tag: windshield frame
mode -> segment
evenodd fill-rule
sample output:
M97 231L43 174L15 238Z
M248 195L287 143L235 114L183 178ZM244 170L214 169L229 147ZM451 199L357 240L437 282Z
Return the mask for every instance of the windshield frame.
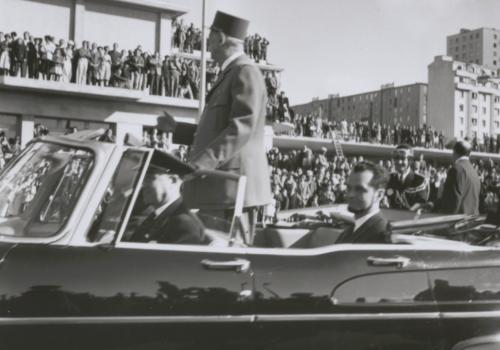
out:
M53 243L68 244L75 230L72 230L85 212L87 203L92 196L94 190L99 184L101 175L107 165L107 161L115 148L115 145L95 142L72 140L66 137L59 137L45 136L33 140L28 143L25 148L0 174L1 177L21 160L28 151L29 147L38 142L55 145L62 147L68 147L89 152L93 157L93 163L88 176L87 180L83 186L73 208L72 212L64 223L55 234L49 237L28 237L22 236L0 235L0 242L19 243Z

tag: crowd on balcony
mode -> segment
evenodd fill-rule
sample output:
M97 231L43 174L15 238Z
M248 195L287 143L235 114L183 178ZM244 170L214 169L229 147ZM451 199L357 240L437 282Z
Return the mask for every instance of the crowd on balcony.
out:
M26 78L56 81L84 85L107 86L145 91L153 95L192 99L198 99L200 76L200 68L197 60L180 57L176 55L161 57L158 52L153 53L147 52L139 45L133 50L121 49L116 42L111 47L84 40L79 48L73 41L57 40L52 36L48 35L42 38L35 38L28 32L24 32L22 37L18 37L17 32L5 33L0 32L0 75L6 75ZM209 62L207 66L207 88L216 80L219 69L214 64Z
M314 152L305 146L302 150L282 151L276 148L272 149L267 153L271 171L271 183L274 202L272 206L275 213L285 210L309 207L314 207L345 203L346 185L346 180L354 164L363 160L363 156L358 156L341 158L330 154L325 147L319 152ZM487 205L499 201L500 177L500 164L496 164L490 159L473 162L475 168L478 172L482 184L481 199L481 211L484 212ZM414 160L411 166L414 171L424 176L428 180L430 187L430 201L436 203L441 197L449 166L437 165L432 162L426 161L422 156ZM395 166L391 160L380 160L379 164L391 172L395 172ZM386 197L382 202L382 206L389 207L389 203Z
M258 34L254 34L246 37L244 41L244 52L257 63L263 61L267 64L267 57L268 47L270 43L265 37L262 37Z
M183 19L176 20L172 21L172 47L177 49L181 52L192 54L195 50L201 51L202 33L200 28L195 27L192 22L189 26L185 25Z

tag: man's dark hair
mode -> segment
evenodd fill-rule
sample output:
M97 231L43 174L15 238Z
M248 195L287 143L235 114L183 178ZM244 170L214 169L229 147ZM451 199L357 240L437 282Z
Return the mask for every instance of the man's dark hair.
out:
M472 148L469 142L465 141L457 141L454 146L453 149L454 152L460 157L465 156L469 156Z
M354 173L358 173L366 171L372 172L373 176L369 184L376 189L385 189L389 180L388 172L382 167L369 161L362 161L355 164L352 171Z

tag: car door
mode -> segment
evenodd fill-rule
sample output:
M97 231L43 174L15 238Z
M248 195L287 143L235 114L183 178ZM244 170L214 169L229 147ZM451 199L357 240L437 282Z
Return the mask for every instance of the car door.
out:
M442 345L442 331L439 325L439 316L432 296L427 293L429 286L423 263L411 246L399 245L340 244L317 249L251 249L249 253L256 282L256 330L260 349L420 349L439 349Z
M450 347L462 341L478 337L500 334L500 251L496 248L489 248L469 246L457 246L450 241L449 247L431 250L427 249L420 249L418 253L425 263L431 286L430 292L434 295L437 302L442 321Z
M55 349L149 349L248 348L249 338L248 327L251 321L253 285L250 266L244 249L236 248L123 242L120 238L128 224L147 167L153 152L129 149L123 153L112 180L103 175L103 181L110 181L108 186L96 188L96 194L102 197L88 201L88 213L81 216L92 218L87 222L83 219L70 231L75 232L70 244L47 244L21 243L11 250L0 271L1 291L0 338L7 349L32 349L40 346ZM85 233L80 238L78 232Z

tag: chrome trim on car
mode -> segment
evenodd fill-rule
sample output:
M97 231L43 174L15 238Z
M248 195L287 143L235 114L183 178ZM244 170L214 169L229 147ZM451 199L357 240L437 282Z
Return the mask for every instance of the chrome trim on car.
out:
M5 325L49 325L72 324L135 324L140 323L144 324L165 323L207 323L252 322L255 318L251 315L224 315L220 316L112 316L100 317L96 316L84 317L22 317L16 318L0 317L0 326Z
M240 322L293 322L316 321L348 321L387 320L404 320L437 319L441 318L448 319L494 318L500 318L500 310L498 311L458 312L427 312L381 313L349 313L327 314L304 314L248 315L225 315L203 316L199 315L187 316L112 316L100 317L96 316L82 317L0 317L0 326L5 325L78 324L91 324L95 323L104 324L164 323L217 323Z

